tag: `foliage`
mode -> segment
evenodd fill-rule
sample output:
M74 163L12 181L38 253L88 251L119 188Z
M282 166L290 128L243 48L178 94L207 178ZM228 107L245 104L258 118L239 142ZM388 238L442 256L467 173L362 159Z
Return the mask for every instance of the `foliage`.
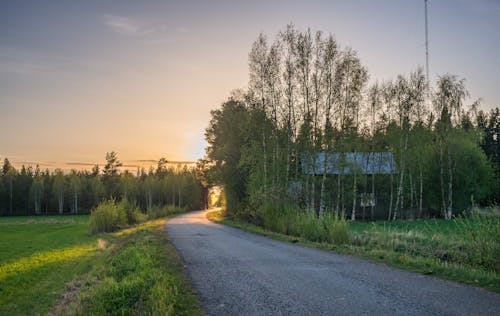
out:
M249 90L232 96L213 112L209 126L206 130L207 154L200 164L200 172L205 182L222 186L227 200L227 211L229 215L282 232L291 230L289 222L300 216L301 229L313 239L321 239L324 234L317 231L314 217L322 219L323 213L344 214L352 219L408 219L442 217L450 219L460 211L479 205L487 205L497 200L500 174L497 167L498 110L492 111L489 116L478 110L479 101L474 102L468 111L465 105L468 94L464 80L448 74L439 77L434 91L427 89L426 79L421 68L407 75L399 75L393 80L367 87L368 74L356 52L349 48L341 48L331 35L296 30L291 24L271 41L263 33L258 36L249 53ZM328 174L324 165L322 174L306 174L303 166L319 154L347 153L390 152L395 156L394 174L362 174L353 166L344 174ZM362 196L373 195L374 206L362 206ZM349 162L339 161L345 166Z
M135 204L131 202L130 203L127 199L123 199L118 205L118 208L123 209L126 216L126 220L127 224L132 225L144 222L147 218L147 216L141 212L140 208Z
M182 213L187 211L187 209L185 208L179 208L173 205L169 205L161 207L155 206L154 206L148 209L147 211L147 215L148 219L155 219L169 216Z
M125 208L125 204L119 204L113 199L103 201L91 212L89 226L89 232L92 234L104 232L111 232L123 227L127 224L127 214Z
M165 157L160 159L156 171L153 167L149 172L139 169L136 175L128 171L120 172L121 164L116 153L107 153L107 163L101 173L98 164L91 170L71 170L68 174L59 169L52 171L39 169L39 167L23 166L20 170L16 170L9 161L5 158L0 175L0 215L40 215L70 213L74 214L83 213L88 213L104 199L113 198L117 201L125 199L144 211L153 206L175 205L182 208L199 209L203 207L206 190L196 176L196 171L191 169L168 167Z

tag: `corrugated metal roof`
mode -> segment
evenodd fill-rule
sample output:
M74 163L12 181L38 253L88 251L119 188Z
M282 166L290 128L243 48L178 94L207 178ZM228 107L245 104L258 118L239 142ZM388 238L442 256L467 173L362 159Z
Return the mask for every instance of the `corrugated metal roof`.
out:
M346 153L320 153L316 154L316 159L310 155L304 154L301 156L302 170L303 174L314 174L318 175L323 174L323 170L325 169L325 156L326 158L326 174L346 174L353 173L356 167L359 174L386 174L397 173L397 169L392 152L348 152Z

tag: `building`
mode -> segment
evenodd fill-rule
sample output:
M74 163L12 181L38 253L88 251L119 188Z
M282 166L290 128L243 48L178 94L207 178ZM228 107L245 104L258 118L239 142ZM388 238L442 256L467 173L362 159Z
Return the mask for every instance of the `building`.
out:
M391 152L347 152L345 153L317 153L315 157L311 155L304 154L301 158L302 172L308 175L322 175L326 169L326 175L339 174L352 174L355 170L357 174L393 174L397 173L397 167Z

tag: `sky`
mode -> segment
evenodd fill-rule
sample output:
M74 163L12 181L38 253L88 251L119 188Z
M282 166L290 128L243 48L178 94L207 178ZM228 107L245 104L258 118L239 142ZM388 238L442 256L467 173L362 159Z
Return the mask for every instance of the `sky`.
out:
M105 1L10 1L0 0L0 159L9 158L16 166L39 163L42 168L84 169L95 163L103 163L106 152L115 151L127 166L144 165L161 157L171 160L195 160L204 156L204 131L210 119L210 111L219 107L234 89L245 89L248 82L248 56L252 43L262 31L271 39L290 22L300 31L310 28L333 34L342 47L350 46L357 51L362 62L368 69L372 81L390 80L399 74L407 74L425 64L424 0L354 0L296 1L292 0L214 1ZM429 0L430 79L434 82L439 75L450 73L465 79L472 100L482 98L485 111L500 105L500 0Z

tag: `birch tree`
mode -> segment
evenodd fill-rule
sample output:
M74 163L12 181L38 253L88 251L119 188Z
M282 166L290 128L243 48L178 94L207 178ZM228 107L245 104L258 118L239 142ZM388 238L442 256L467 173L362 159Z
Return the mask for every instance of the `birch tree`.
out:
M280 33L281 46L283 58L282 59L282 66L283 72L282 76L284 104L283 105L283 125L285 129L286 137L286 164L285 179L284 183L288 184L290 177L290 173L292 150L294 150L295 162L294 179L297 180L299 155L295 146L293 146L296 133L296 115L295 105L297 92L296 75L297 66L295 61L296 55L296 43L297 33L292 24L288 24L286 30L286 31Z
M368 101L370 114L370 134L372 138L370 149L373 154L375 151L375 145L374 138L376 133L377 117L378 113L381 108L381 89L377 81L371 87L369 91ZM373 171L371 175L371 194L372 198L375 202L375 171ZM373 221L374 217L374 211L375 203L373 203L372 202L371 207L370 217Z
M450 220L453 214L453 188L454 162L452 156L450 145L450 138L453 137L453 130L456 125L461 119L463 103L464 98L469 95L464 85L465 79L459 80L456 76L447 74L438 78L436 95L434 99L434 105L436 113L439 117L436 129L438 136L438 143L440 174L441 194L441 200L442 210L444 218Z
M265 35L261 33L256 41L252 44L252 48L249 54L249 78L250 76L249 87L250 93L255 95L258 101L258 107L264 117L266 114L266 106L267 102L266 87L267 64L268 44ZM267 153L267 134L265 126L263 124L261 129L262 145L262 151L263 157L262 161L263 177L263 182L264 196L267 197L267 180L268 176Z
M58 202L58 210L59 214L62 214L64 209L64 196L65 192L66 184L65 178L62 170L57 168L54 172L54 177L53 190Z
M34 204L34 211L37 215L41 213L41 205L43 197L44 189L44 182L42 177L39 172L35 172L34 178L32 184L30 191L30 196L31 194Z
M78 199L81 186L81 181L80 176L77 171L73 169L70 174L69 177L69 181L70 187L73 197L73 212L78 215Z
M336 100L338 92L338 88L336 87L335 74L337 64L338 50L337 44L332 35L330 35L324 45L324 52L322 58L323 76L322 78L325 91L325 107L323 133L323 154L324 158L322 171L323 171L321 184L320 199L320 216L322 215L325 209L325 196L327 172L327 165L328 161L327 156L330 151L331 144L333 136L333 127L331 119L332 109Z

